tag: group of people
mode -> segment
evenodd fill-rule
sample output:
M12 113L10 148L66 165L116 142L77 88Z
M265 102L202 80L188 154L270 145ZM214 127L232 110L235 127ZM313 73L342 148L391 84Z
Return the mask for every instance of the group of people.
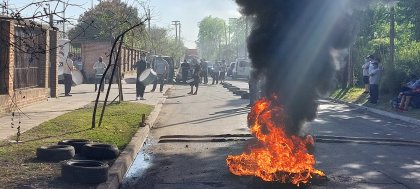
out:
M198 86L200 83L207 84L208 82L208 76L210 75L212 78L212 85L217 84L221 84L225 81L225 77L227 68L224 60L221 62L217 62L211 67L209 67L207 62L205 59L201 59L199 63L197 59L192 59L191 67L187 60L185 60L181 65L181 69L182 81L185 83L189 83L191 87L191 91L187 94L197 95L198 90ZM191 72L191 79L188 79L189 72ZM195 85L196 89L194 93L193 88Z
M159 91L162 93L164 88L165 80L167 79L169 71L169 66L168 62L161 57L157 57L153 59L152 63L149 65L146 60L146 56L143 52L143 54L141 54L140 59L135 63L135 67L137 71L137 78L147 69L150 67L156 74L156 78L153 82L153 87L151 91L152 93L156 90L158 82L160 85ZM136 79L136 100L145 100L144 95L146 86L138 79Z
M420 97L420 79L415 75L411 75L408 82L403 84L400 90L398 97L394 101L393 105L397 110L398 111L408 111L408 109L413 98L418 97Z
M383 71L383 67L379 66L380 62L380 60L372 55L370 55L365 58L365 63L362 67L363 71L363 81L365 85L365 89L364 93L370 93L369 102L373 104L377 104L379 96L379 85L381 73Z

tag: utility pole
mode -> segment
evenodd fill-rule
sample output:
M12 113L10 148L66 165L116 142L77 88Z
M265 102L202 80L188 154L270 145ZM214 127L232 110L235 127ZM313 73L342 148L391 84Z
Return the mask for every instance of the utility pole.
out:
M148 28L149 34L150 36L151 28L151 24L150 26L151 20L150 22L151 18L150 8L148 8L147 16L148 22Z
M246 29L245 33L246 31L245 36L245 40L246 42L249 34L248 17L249 16L245 16L246 28ZM248 52L246 48L246 43L243 44L245 44L244 46L245 54L245 58L248 58Z
M181 23L179 23L179 33L178 31L179 36L178 38L179 40L179 44L181 41Z
M180 25L180 21L171 21L174 23L172 25L176 26L175 27L176 34L175 39L177 41L181 41L179 39L178 32L178 28Z
M63 19L62 17L63 21L62 25L63 24L62 29L63 31L62 30L63 33L62 38L65 39L65 21L66 23L65 17L66 3L67 2L63 1Z
M390 65L394 66L395 56L395 8L393 5L390 9L390 29L389 33L390 39Z

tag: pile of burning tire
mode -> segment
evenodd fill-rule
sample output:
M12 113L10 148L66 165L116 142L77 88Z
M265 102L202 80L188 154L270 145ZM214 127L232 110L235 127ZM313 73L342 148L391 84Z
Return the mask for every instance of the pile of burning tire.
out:
M118 157L119 153L118 148L114 145L99 143L92 143L88 140L82 139L71 139L58 142L58 145L42 146L36 149L37 160L51 162L61 162L61 175L64 180L70 182L76 182L86 184L98 184L104 182L108 179L108 174L109 166L107 162Z

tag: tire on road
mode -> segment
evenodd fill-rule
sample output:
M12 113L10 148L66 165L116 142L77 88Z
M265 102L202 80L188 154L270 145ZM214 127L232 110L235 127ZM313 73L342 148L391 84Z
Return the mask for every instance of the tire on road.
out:
M92 143L88 140L84 139L67 139L65 140L59 141L58 144L61 145L70 145L74 147L75 149L75 153L78 154L82 152L82 148L85 144Z
M247 93L247 91L239 90L232 92L236 95L242 96L243 94Z
M119 151L117 147L113 145L100 143L90 143L92 144L87 144L83 146L82 155L87 158L91 159L100 160L108 160L117 158L119 154Z
M241 99L250 99L250 95L249 92L247 92L241 95Z
M109 165L105 163L99 161L89 160L70 160L62 163L61 175L63 180L70 182L74 182L86 184L98 184L107 181L108 175Z
M229 90L230 91L232 92L240 90L240 88L236 87L230 87L228 88Z
M36 154L38 159L44 161L61 161L70 159L74 157L75 155L75 150L73 146L67 145L52 145L48 146L42 146L38 148L37 147Z

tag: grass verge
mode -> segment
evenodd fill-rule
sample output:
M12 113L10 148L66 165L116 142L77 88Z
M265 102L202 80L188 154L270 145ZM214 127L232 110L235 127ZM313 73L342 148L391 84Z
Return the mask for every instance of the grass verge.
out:
M122 103L120 104L107 106L102 127L91 129L92 107L88 107L73 111L41 124L22 134L21 139L25 142L17 144L10 143L7 141L0 141L0 167L2 167L2 171L0 171L0 178L1 188L20 188L24 187L43 188L89 188L94 186L87 186L64 183L60 178L60 163L50 163L40 162L36 160L36 148L43 145L54 144L63 139L88 139L95 142L100 142L114 144L121 150L129 143L132 137L138 129L138 124L142 113L149 115L153 108L152 106L134 103ZM99 112L97 118L99 120Z
M331 95L331 98L338 100L341 100L346 102L360 104L364 106L378 109L409 117L420 119L420 109L412 109L412 108L407 112L398 112L394 109L392 107L390 103L390 101L393 97L392 95L388 95L380 94L378 104L372 104L368 102L369 94L363 94L364 88L359 88L355 87L353 88L348 88L335 90Z

